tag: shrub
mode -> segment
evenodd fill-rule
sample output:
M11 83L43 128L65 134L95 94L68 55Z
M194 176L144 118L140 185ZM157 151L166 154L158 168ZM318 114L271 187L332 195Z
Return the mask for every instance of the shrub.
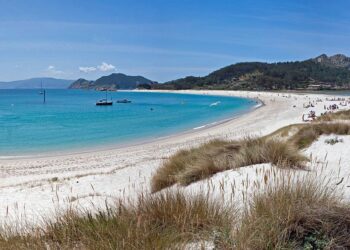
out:
M343 142L343 139L339 139L338 137L334 137L336 138L326 139L325 142L327 144L333 145L338 143Z

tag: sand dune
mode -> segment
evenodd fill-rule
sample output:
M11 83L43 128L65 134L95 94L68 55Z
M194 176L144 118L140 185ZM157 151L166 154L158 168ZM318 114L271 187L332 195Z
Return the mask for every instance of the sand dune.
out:
M310 110L314 110L318 116L324 109L324 105L339 104L339 101L326 101L327 96L316 94L291 94L271 92L221 91L179 91L180 93L212 95L238 96L259 99L265 104L246 114L214 126L207 126L180 134L137 145L127 146L119 148L105 149L88 152L75 152L71 154L50 156L0 160L0 186L1 190L0 201L0 220L11 222L25 219L29 223L38 223L44 218L72 206L95 207L104 206L106 201L113 202L115 198L132 199L141 191L148 191L150 179L152 174L162 161L179 149L194 146L213 138L233 139L249 135L264 135L284 126L295 123L301 123L303 114L307 114ZM315 107L303 108L308 102L313 102ZM314 145L311 150L315 155L317 150ZM339 160L333 154L333 161ZM324 102L315 102L321 98ZM345 109L349 107L341 106ZM239 170L244 172L249 170ZM347 138L344 143L348 142Z

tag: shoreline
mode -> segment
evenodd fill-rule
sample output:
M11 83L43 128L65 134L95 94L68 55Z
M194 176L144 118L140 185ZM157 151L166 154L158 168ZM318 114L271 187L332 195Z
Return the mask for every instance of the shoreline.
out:
M254 106L250 108L243 112L239 112L236 114L227 118L215 121L201 125L200 126L169 134L164 136L156 137L151 137L134 141L129 143L127 142L123 142L116 144L112 143L108 145L104 146L100 145L90 146L86 146L81 149L75 148L68 150L57 150L49 151L42 153L33 153L4 156L0 156L0 162L5 161L26 160L41 159L57 157L72 156L109 151L131 148L135 147L142 146L152 143L162 143L163 140L170 140L177 137L191 134L197 132L205 132L204 130L210 129L221 125L225 123L229 122L265 106L264 102L258 98L246 98L252 101L258 102ZM135 90L135 92L142 92L165 93L179 93L174 91L141 91ZM193 94L204 95L199 93L180 93L181 94ZM211 95L214 96L222 96L227 97L226 95ZM228 96L234 98L238 97L243 98L239 96Z
M181 149L186 149L197 146L212 139L234 140L247 136L260 136L268 134L284 126L301 122L302 115L309 112L311 108L304 108L304 103L313 102L317 104L316 111L318 116L323 110L323 106L330 103L316 103L317 99L321 98L334 97L318 94L292 94L269 92L226 91L176 91L181 93L221 95L243 97L254 99L258 98L265 104L260 107L228 121L208 128L193 130L186 134L173 135L156 141L128 147L68 155L26 159L0 160L0 186L1 192L0 201L1 205L0 217L4 222L15 223L19 215L26 218L26 222L31 224L39 223L42 218L51 217L58 211L63 211L72 207L92 208L105 207L106 202L113 202L119 199L133 199L143 192L148 192L152 175L157 168L171 155ZM243 176L246 170L242 168Z

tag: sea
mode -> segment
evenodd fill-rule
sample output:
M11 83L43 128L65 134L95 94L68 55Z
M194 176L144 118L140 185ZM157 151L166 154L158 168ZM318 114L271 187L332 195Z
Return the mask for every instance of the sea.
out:
M46 90L44 103L44 95L40 94L38 90L0 90L0 159L25 156L53 154L67 152L76 152L100 148L105 148L121 146L127 144L135 144L168 136L173 134L186 132L204 128L235 117L248 112L258 104L256 100L242 98L204 95L126 91L108 92L106 97L114 102L113 106L95 106L96 102L106 96L104 92L81 90L51 90ZM128 99L132 103L116 103L120 99Z

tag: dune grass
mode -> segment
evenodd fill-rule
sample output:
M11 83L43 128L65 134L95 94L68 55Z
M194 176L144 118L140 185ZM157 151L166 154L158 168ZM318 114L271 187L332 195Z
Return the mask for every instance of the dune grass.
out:
M343 111L331 112L327 113L317 118L315 121L326 121L343 120L350 120L350 110L341 110Z
M87 212L79 213L71 211L62 216L55 222L48 222L44 227L27 234L13 233L9 235L0 234L0 249L172 249L177 246L180 250L187 242L199 242L207 240L212 240L214 236L221 233L226 234L231 230L235 212L231 209L213 201L209 201L208 197L202 196L187 197L183 194L178 192L174 193L166 192L152 196L140 196L137 203L128 205L120 204L114 208L108 208L107 211L94 214Z
M294 146L288 143L273 139L257 138L258 139L249 138L237 141L233 141L213 140L198 147L187 150L181 150L167 160L157 171L152 177L151 188L152 192L156 192L160 190L178 183L182 185L187 185L193 182L210 177L216 173L230 169L235 169L253 164L270 163L282 168L296 168L303 169L307 158L300 154Z
M230 146L231 147L229 141L217 140L213 140L196 148L192 148L188 150L182 150L178 151L175 155L171 156L157 171L152 178L152 191L154 192L170 186L176 183L180 180L184 181L184 177L183 173L188 170L188 166L192 166L193 170L195 168L203 174L210 175L217 173L215 172L223 171L222 164L214 164L221 160L225 160L225 156L228 154Z
M316 124L309 124L300 128L297 133L296 133L288 139L292 143L299 149L303 149L309 146L315 141L322 135L328 135L332 134L339 135L350 135L350 124L344 123L320 123Z
M345 249L350 249L350 205L342 202L340 197L315 181L309 180L303 180L293 184L286 182L281 185L269 188L265 193L256 195L253 199L249 207L244 213L240 226L236 229L233 237L236 244L235 249Z
M177 183L181 185L186 185L209 177L219 172L251 165L263 163L271 163L276 166L282 168L292 168L303 169L308 159L299 151L309 146L322 135L328 135L332 134L339 135L350 135L350 124L346 123L314 123L310 124L295 124L284 127L266 136L259 138L246 138L241 140L235 141L213 140L198 147L186 150L180 150L163 163L163 164L152 177L151 186L152 192L156 192Z
M137 203L130 205L119 205L96 214L69 212L58 218L56 222L48 222L45 227L35 229L29 234L14 233L10 234L0 234L0 249L175 249L183 249L190 244L195 244L199 250L202 242L208 242L217 249L267 249L350 249L350 205L342 201L341 197L321 183L310 178L299 179L299 181L292 180L288 176L276 183L267 187L264 191L255 193L248 204L239 213L234 209L221 201L210 201L209 196L186 196L179 192L164 192L149 196L140 196Z
M26 234L15 233L9 234L0 234L0 249L174 249L185 249L186 244L193 244L200 247L202 242L209 242L217 249L313 249L350 249L350 205L344 202L330 189L311 178L299 179L299 181L292 181L286 177L276 185L272 185L263 191L254 194L251 200L240 213L219 201L210 201L209 197L200 195L191 197L178 192L173 193L164 192L151 196L140 196L137 203L130 205L119 205L96 214L69 212L58 218L56 222L49 222L43 227Z
M262 137L263 138L267 138L272 139L272 138L276 139L280 139L284 141L285 141L290 137L295 134L302 128L308 125L306 124L292 124L281 128L267 135Z
M256 193L239 218L234 208L203 195L187 196L178 191L165 191L150 195L141 195L134 204L120 202L114 207L107 207L105 211L96 213L70 211L41 227L20 232L10 227L0 231L0 249L183 249L188 243L212 242L217 249L350 249L350 205L341 201L340 197L314 180L304 179L294 182L287 178L277 185L273 185L261 193ZM323 134L350 135L350 123L313 123L290 125L262 138L247 138L235 141L214 140L192 149L181 150L164 162L152 178L152 191L155 192L178 183L184 185L209 177L218 172L261 163L271 163L280 168L289 168L304 169L307 159L299 150L309 146Z

